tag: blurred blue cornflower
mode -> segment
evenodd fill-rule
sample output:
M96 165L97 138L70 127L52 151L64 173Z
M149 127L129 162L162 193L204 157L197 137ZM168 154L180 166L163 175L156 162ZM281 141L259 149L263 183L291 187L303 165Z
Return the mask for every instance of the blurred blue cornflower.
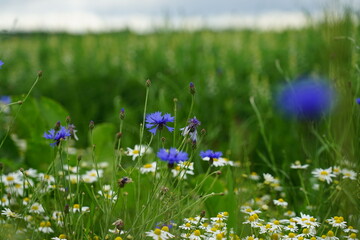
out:
M357 104L360 104L360 98L357 98L356 101Z
M11 97L9 96L0 96L0 112L9 113L10 111L10 107L7 105L11 103Z
M207 150L205 151L201 151L200 154L201 158L220 158L222 156L222 152L215 152L211 150Z
M169 165L173 165L176 163L182 162L188 160L188 154L185 152L179 151L175 148L171 148L168 150L164 149L160 149L157 155L162 161L164 161L168 162Z
M0 103L2 104L6 104L6 105L11 103L11 97L9 96L0 96Z
M197 140L197 130L196 128L202 123L195 117L188 121L189 124L185 127L180 129L182 131L182 135L185 136L187 136L188 135L193 142L196 142Z
M219 159L222 155L222 152L215 152L211 150L207 150L205 151L201 151L200 154L201 158L205 161L209 161L209 164L212 165L214 161L215 160Z
M3 63L0 59L0 69L4 63L4 61Z
M156 112L154 113L148 114L146 117L146 128L148 128L149 132L150 132L155 135L157 130L162 130L164 126L171 132L175 129L166 125L168 122L172 122L174 121L174 117L167 113L162 116L162 113L160 112Z
M66 129L64 126L60 126L59 130L57 131L54 129L50 129L47 134L46 131L43 136L43 137L47 139L53 140L56 142L54 142L49 145L53 147L59 145L61 140L65 140L66 138L71 136L70 130Z
M332 87L326 81L310 78L301 78L303 79L296 80L285 85L280 91L277 96L277 106L279 110L289 117L293 117L300 120L315 120L330 112L332 108L334 103L335 93Z

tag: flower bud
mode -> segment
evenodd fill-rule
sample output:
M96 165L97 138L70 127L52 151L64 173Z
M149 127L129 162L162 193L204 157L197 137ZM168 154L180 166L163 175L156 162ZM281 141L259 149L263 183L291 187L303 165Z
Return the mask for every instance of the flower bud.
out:
M151 82L148 78L148 80L146 80L146 86L149 87L151 86Z
M190 82L189 88L190 92L190 94L194 95L196 91L195 88L194 84L192 83L194 82Z
M89 128L90 130L94 129L95 123L94 125L94 121L91 120L89 124Z
M123 120L125 117L125 111L123 107L120 111L120 114L119 115L121 120Z

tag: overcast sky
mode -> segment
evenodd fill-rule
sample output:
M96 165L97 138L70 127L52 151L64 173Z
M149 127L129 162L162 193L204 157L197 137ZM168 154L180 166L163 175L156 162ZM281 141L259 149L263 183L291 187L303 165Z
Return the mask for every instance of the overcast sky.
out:
M360 0L59 0L0 0L0 30L9 30L13 28L19 30L64 30L72 32L97 31L103 31L128 27L136 31L147 31L166 24L176 28L183 27L188 28L209 27L218 28L252 26L263 28L273 27L299 26L305 22L305 13L316 15L322 12L325 8L334 7L336 2L345 5L360 8Z

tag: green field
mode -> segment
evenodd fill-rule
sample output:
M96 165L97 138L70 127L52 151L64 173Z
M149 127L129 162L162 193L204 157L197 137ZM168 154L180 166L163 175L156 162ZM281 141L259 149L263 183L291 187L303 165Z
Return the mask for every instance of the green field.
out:
M72 231L77 232L69 239L87 239L95 233L104 240L108 227L118 218L127 219L126 229L137 239L142 239L141 234L151 229L156 221L195 215L204 210L213 217L220 211L230 211L229 225L243 238L250 230L243 227L240 205L269 191L247 179L251 172L270 173L279 178L283 189L282 194L270 190L272 198L284 197L297 214L309 211L324 223L327 218L340 215L356 228L360 228L359 177L352 183L340 180L330 185L323 184L318 191L312 189L311 169L335 167L350 168L359 174L360 138L360 107L355 101L360 95L360 33L359 16L345 11L342 15L329 14L323 21L310 21L306 27L279 31L239 30L214 31L210 30L186 31L159 30L148 34L137 34L130 31L74 35L63 33L17 33L5 32L0 34L0 59L5 63L0 70L0 95L10 95L14 103L23 100L37 77L38 70L44 73L22 105L12 103L10 113L1 113L0 134L1 139L0 160L3 164L2 174L32 167L44 172L61 156L71 165L76 165L78 158L112 164L120 159L123 169L106 170L104 181L112 186L116 185L116 179L128 174L135 182L128 190L130 204L121 200L113 206L101 202L101 217L92 215L90 223L81 218L82 229L101 223L91 231L66 228L67 236ZM165 201L175 201L176 206L169 204L150 211L147 206L157 207L157 203L149 201L154 192L140 183L155 184L155 189L166 182L167 176L158 181L151 177L140 177L138 170L125 170L139 167L138 162L134 165L130 158L113 150L132 148L140 142L144 143L152 142L155 154L161 146L167 148L179 145L192 156L198 156L199 152L209 149L223 152L225 157L238 163L238 168L225 167L219 181L212 182L213 175L209 176L208 163L194 159L195 174L186 184L173 183L175 193ZM327 79L336 89L336 104L331 114L316 121L300 121L285 119L275 108L275 96L280 85L303 76ZM173 114L176 105L176 122L175 135L165 133L160 137L141 132L143 119L145 97L148 89L147 114L159 111ZM79 140L71 143L78 153L72 155L59 147L51 148L42 135L60 121L64 126L68 115L78 130ZM192 103L193 107L190 117L196 116L201 122L200 130L205 128L206 132L196 149L186 142L183 146L179 129L185 126ZM301 175L289 166L296 161L310 164L311 168ZM228 192L220 199L210 197L198 202L198 195ZM13 135L28 142L26 151L20 149ZM280 212L273 208L266 217L280 218ZM189 82L194 82L196 92L193 99L189 91ZM120 108L125 108L126 119L119 120ZM75 191L90 193L91 189L81 186ZM94 131L88 131L91 119L95 124ZM190 210L176 211L186 205L193 206ZM121 145L116 136L117 132L122 132ZM46 202L49 198L40 194L38 198ZM29 239L43 239L33 233ZM159 213L159 218L152 218L152 212ZM59 226L55 234L64 233ZM149 88L145 84L148 79L152 82ZM58 205L65 204L67 200L62 199ZM156 158L153 153L147 160ZM196 189L196 194L192 195L191 189ZM70 217L69 222L73 223L75 218ZM328 231L327 225L320 229Z

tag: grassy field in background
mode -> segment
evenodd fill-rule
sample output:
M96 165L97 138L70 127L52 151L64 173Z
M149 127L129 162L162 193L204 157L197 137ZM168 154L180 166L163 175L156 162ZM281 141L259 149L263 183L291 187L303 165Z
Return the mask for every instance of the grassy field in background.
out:
M309 23L305 28L275 31L237 30L218 31L204 30L192 32L188 31L159 31L147 34L136 34L128 31L108 33L74 35L62 33L0 33L0 59L4 62L0 74L0 95L10 95L14 101L21 99L29 90L37 75L38 70L43 70L43 76L34 89L28 102L23 106L12 128L19 138L28 140L28 150L24 153L19 152L13 140L9 136L0 150L0 159L10 172L22 167L38 167L45 170L51 161L52 151L42 136L44 132L53 127L58 120L64 123L66 116L70 116L78 131L79 140L73 145L78 149L85 149L95 142L99 150L97 157L103 161L111 162L112 154L107 151L115 148L113 142L118 131L120 109L124 107L126 114L121 146L132 147L139 142L139 126L143 118L143 106L145 99L145 80L151 79L147 114L157 111L173 113L175 97L177 101L177 116L179 127L185 125L191 101L188 84L193 81L196 91L193 113L202 123L200 127L206 129L206 135L201 143L201 149L217 149L232 160L240 162L242 170L226 177L235 179L251 172L272 172L289 185L284 190L290 203L304 202L296 193L300 184L299 178L288 171L290 164L298 160L311 163L313 168L342 165L345 160L354 163L359 173L360 139L360 109L355 100L360 94L360 28L358 16L345 13L341 16L330 16L322 21ZM332 113L319 121L294 121L284 118L275 110L275 94L281 84L304 76L311 76L326 79L337 89L336 105ZM347 199L335 198L326 205L318 206L320 212L353 216L353 222L359 224L358 183L344 187L346 192L355 194ZM93 119L95 127L100 126L93 140L89 137L89 123ZM204 162L195 172L204 174L206 166ZM2 127L0 134L1 140L5 135L6 127ZM172 141L171 134L165 135L166 141Z

